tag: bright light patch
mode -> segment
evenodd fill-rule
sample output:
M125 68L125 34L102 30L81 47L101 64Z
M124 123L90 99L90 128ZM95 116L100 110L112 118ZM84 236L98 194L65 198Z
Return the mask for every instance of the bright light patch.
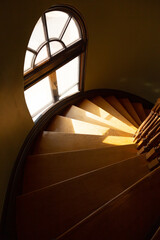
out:
M41 18L40 18L36 24L33 31L28 44L28 47L32 49L37 50L41 44L45 41L45 38L44 31Z
M53 11L49 12L45 14L47 23L49 38L59 38L61 33L68 18L68 14L60 11Z
M45 45L40 51L37 56L35 61L35 65L38 65L39 64L48 58L47 49L47 48Z
M32 117L36 116L37 114L41 112L45 109L52 103L53 103L53 99L50 87L49 78L47 77L45 78L33 86L28 89L24 92L25 96L25 99L29 110Z
M30 69L31 67L32 69L32 61L34 54L31 52L27 50L25 56L24 69L24 71L26 71Z
M64 49L61 43L57 41L52 41L54 42L50 42L51 55L54 55L60 51Z
M117 145L124 145L133 144L133 139L135 138L131 137L116 136L110 136L106 137L103 141L103 143Z
M56 10L52 10L50 9L40 17L35 26L30 37L26 52L24 63L25 86L29 87L24 93L27 106L31 115L34 120L40 115L47 110L49 106L50 108L54 102L62 99L67 96L71 95L79 91L79 86L80 56L75 55L78 56L69 62L69 59L72 59L72 55L70 58L70 53L64 60L60 58L62 54L58 56L59 53L67 50L69 46L74 45L74 43L82 38L82 35L80 27L78 23L69 11L69 15L66 11ZM53 61L53 69L48 69L48 63L50 66ZM60 63L55 61L55 67L54 64L54 59L60 59ZM38 80L42 78L48 74L51 74L40 81ZM36 79L37 83L33 84ZM63 65L66 61L67 63ZM64 53L64 57L66 56ZM59 68L59 66L63 66Z
M59 98L60 100L75 93L80 91L78 89L78 85L77 83L74 87L69 90Z
M57 76L58 90L59 95L62 96L62 95L64 96L67 91L78 83L79 79L79 57L77 57L71 61L63 66L64 67L59 68L56 72Z
M75 21L76 20L72 19L71 20L65 33L62 39L63 43L64 42L66 46L68 46L81 38L80 33L78 26Z

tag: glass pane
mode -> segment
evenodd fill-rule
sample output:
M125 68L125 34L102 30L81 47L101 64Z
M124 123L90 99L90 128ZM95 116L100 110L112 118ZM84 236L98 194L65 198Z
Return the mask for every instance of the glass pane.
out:
M37 56L35 61L35 65L37 65L44 61L44 60L48 59L48 56L46 44L40 51Z
M46 106L44 110L40 111L36 116L32 117L33 121L35 122L40 116L41 115L51 108L54 104L53 101L52 103Z
M78 25L74 19L72 18L69 24L63 37L62 40L66 46L67 46L76 41L80 39L81 38L80 34L80 30Z
M33 49L37 51L38 47L45 41L45 38L43 26L41 18L40 18L35 26L29 41L28 46L28 47Z
M49 38L59 38L65 24L68 18L68 14L65 13L60 11L54 11L46 13L46 18L48 30Z
M63 47L61 43L57 41L52 41L54 42L50 42L50 45L51 55L55 55L54 54L59 52L59 51L63 50Z
M56 71L57 77L58 91L59 95L61 95L67 91L75 85L75 84L79 82L79 57L77 57L71 61L60 68Z
M75 85L75 86L65 93L60 97L59 98L60 100L64 98L65 97L69 96L77 92L79 92L78 88L78 84Z
M28 107L30 113L32 117L36 115L40 112L44 110L48 106L52 103L53 103L52 93L51 92L49 80L49 77L47 77L42 80L28 89L24 92L25 96L26 103Z
M32 68L32 65L31 65L34 54L31 52L27 50L25 56L24 67L24 71L26 71Z

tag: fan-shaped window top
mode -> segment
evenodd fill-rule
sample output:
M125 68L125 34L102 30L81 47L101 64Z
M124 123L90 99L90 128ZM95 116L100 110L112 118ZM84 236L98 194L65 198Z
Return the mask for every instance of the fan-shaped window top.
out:
M24 65L25 93L25 97L27 105L32 117L36 116L49 106L62 98L83 89L83 83L84 61L86 45L86 34L84 24L80 16L76 11L69 7L59 6L61 7L53 7L46 11L40 18L36 24L31 35L27 48L25 56ZM44 91L45 85L47 90ZM43 101L41 97L43 94Z

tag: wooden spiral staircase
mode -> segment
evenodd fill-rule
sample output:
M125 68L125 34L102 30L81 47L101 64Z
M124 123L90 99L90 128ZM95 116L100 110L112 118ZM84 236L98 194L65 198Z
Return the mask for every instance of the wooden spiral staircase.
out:
M53 109L49 110L49 115L41 126L40 132L35 134L27 150L22 187L16 199L16 221L18 240L50 240L54 239L65 240L113 240L121 239L125 240L138 239L144 240L153 238L157 240L158 233L153 237L160 223L160 168L153 169L159 165L159 132L160 127L159 114L160 105L158 102L151 112L151 104L144 100L133 95L114 91L92 91L79 95L75 98L65 101L65 104L61 104L61 110Z

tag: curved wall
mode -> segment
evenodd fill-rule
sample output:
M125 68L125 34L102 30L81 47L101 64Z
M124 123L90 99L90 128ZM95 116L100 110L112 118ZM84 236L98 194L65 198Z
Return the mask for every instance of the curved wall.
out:
M94 88L108 88L119 89L133 93L145 98L153 102L160 94L160 30L160 17L159 13L160 5L160 1L138 0L133 1L121 0L123 1L115 0L110 1L106 0L98 2L94 0L70 0L66 1L42 0L34 0L23 1L19 0L11 1L6 1L1 2L0 26L1 32L1 36L0 81L0 124L1 128L0 135L0 194L0 213L1 211L8 182L11 170L23 141L33 125L33 124L25 103L23 93L23 63L26 47L31 33L35 24L43 11L52 5L57 4L68 4L76 7L82 14L86 23L88 34L88 49L86 65L85 86L86 90Z

